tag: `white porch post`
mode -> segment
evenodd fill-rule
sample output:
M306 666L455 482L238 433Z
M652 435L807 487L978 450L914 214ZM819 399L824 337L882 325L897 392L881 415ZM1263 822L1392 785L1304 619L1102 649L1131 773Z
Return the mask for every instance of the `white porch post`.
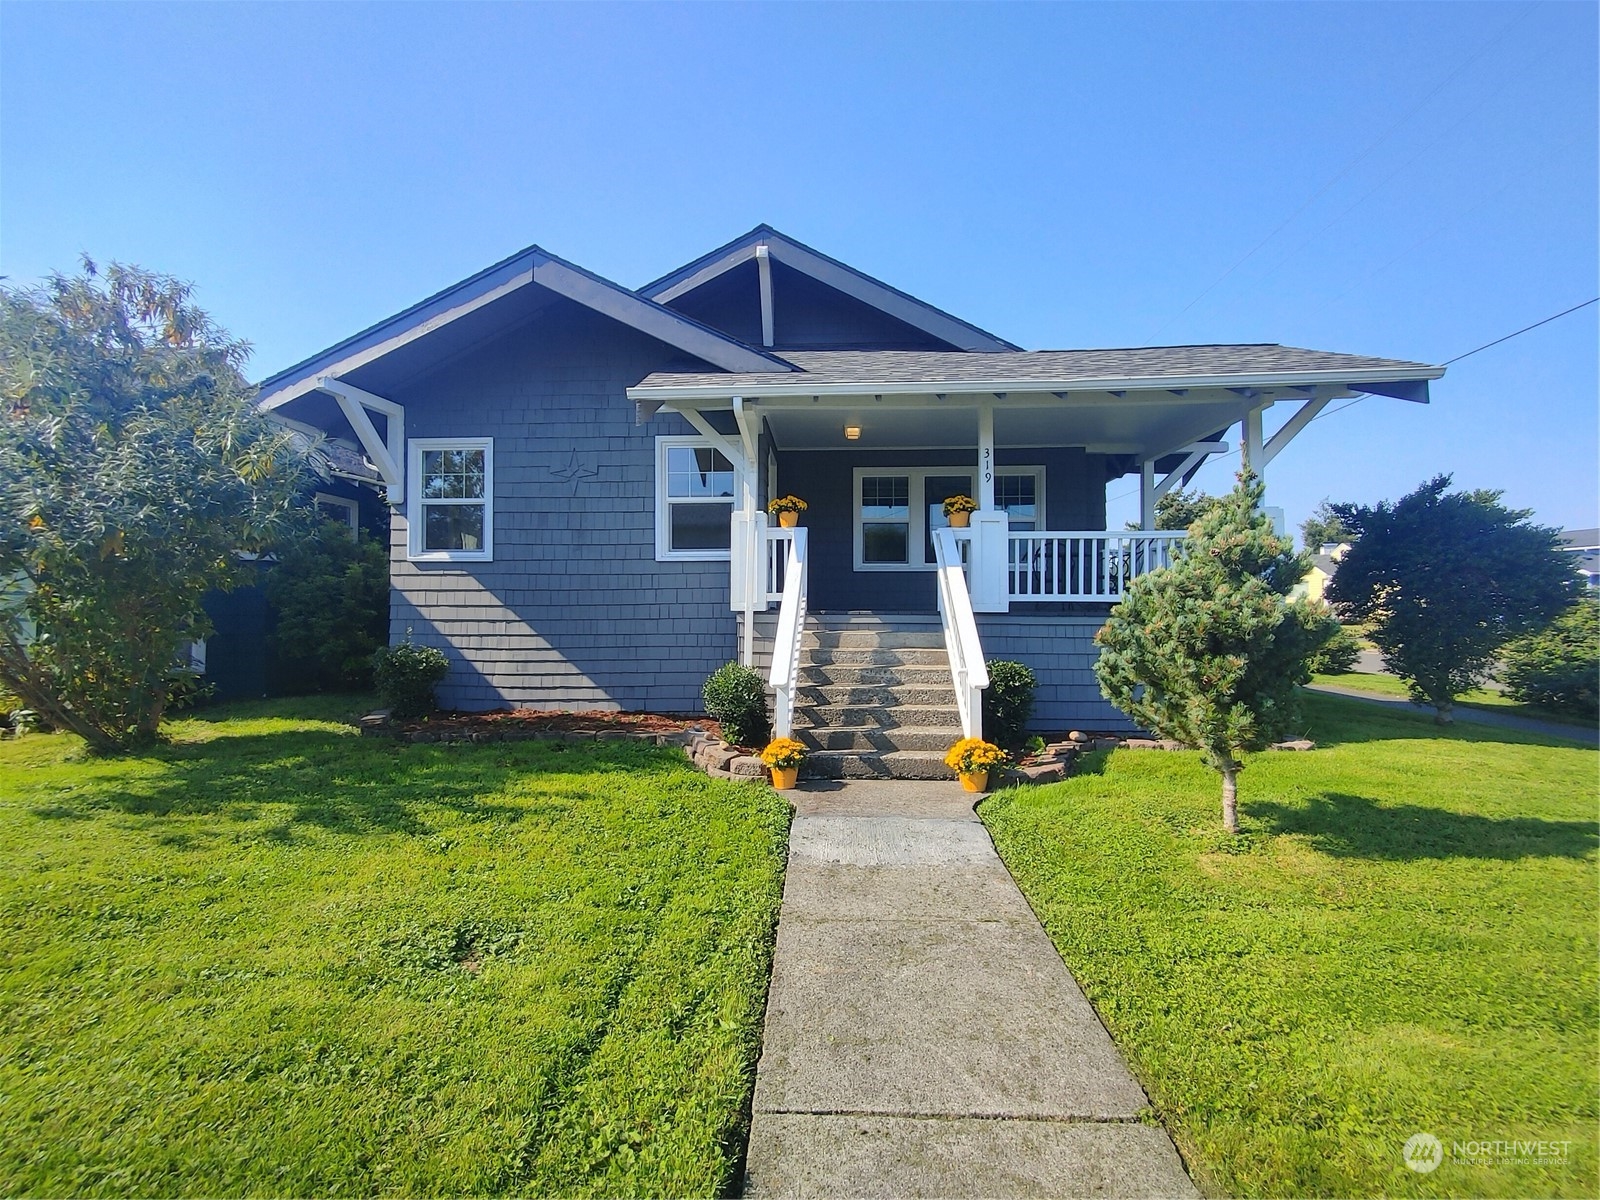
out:
M981 508L971 518L972 533L969 584L972 605L975 612L1006 612L1010 608L1006 575L1009 527L1007 514L995 508L995 461L994 412L991 404L983 403L979 409L978 465L979 494L976 498Z
M1242 465L1264 479L1264 472L1267 460L1263 450L1262 420L1265 407L1259 407L1248 411L1242 422Z
M1140 530L1151 531L1156 528L1156 506L1158 498L1155 477L1155 464L1153 459L1146 459L1140 464L1141 472L1140 503Z

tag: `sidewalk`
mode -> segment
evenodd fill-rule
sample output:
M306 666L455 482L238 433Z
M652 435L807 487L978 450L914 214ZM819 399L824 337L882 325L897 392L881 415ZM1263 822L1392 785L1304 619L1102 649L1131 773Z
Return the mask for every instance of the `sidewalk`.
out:
M1500 713L1457 705L1452 712L1456 723L1496 727L1567 740L1592 746L1600 743L1600 732L1593 728L1540 720L1510 713ZM1307 684L1307 690L1326 693L1388 706L1393 709L1432 717L1433 711L1430 707L1413 704L1408 698L1384 696L1334 684Z
M994 851L965 794L953 783L854 781L809 784L791 795L797 805L754 1106L745 1185L748 1196L1197 1196L1164 1129L1137 1119L1149 1103Z

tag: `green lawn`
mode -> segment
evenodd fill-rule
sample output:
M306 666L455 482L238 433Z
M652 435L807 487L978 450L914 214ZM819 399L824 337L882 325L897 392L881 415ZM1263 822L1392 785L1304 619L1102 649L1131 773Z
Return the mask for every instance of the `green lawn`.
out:
M0 747L0 1192L56 1195L621 1194L711 1195L727 1186L743 1144L781 886L789 807L765 787L716 782L691 770L677 751L619 743L409 747L355 737L337 700L240 707L172 725L173 746L147 758L86 760L70 737L33 735Z
M1086 774L1050 787L1000 793L980 810L1004 859L1135 1069L1202 1186L1213 1195L1600 1195L1597 1150L1597 916L1596 751L1466 724L1441 734L1427 718L1324 695L1306 697L1307 729L1322 749L1253 756L1241 779L1241 836L1221 834L1218 778L1189 753L1126 751L1090 756ZM1567 1140L1565 1162L1468 1165L1451 1158L1454 1141ZM1411 1134L1427 1131L1441 1139L1447 1160L1430 1176L1406 1170L1400 1149Z
M1584 719L1517 702L1504 694L1490 689L1476 689L1457 698L1457 706L1526 717L1547 722L1571 725L1576 727L1593 728L1595 723ZM1320 674L1313 676L1311 683L1341 687L1385 697L1408 698L1406 683L1396 676L1384 673L1349 672L1337 674Z

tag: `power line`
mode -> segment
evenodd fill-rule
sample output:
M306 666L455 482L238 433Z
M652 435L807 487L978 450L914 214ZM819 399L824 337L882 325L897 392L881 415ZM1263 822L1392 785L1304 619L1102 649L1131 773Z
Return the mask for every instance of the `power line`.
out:
M1600 302L1599 296L1576 305L1445 361L1441 366L1448 366L1578 311ZM1317 415L1310 423L1333 416L1369 399L1370 395L1361 395L1336 408ZM1137 493L1139 489L1134 489L1108 498L1108 502L1127 498ZM1226 454L1209 460L1206 465L1214 461L1222 461L1240 452L1238 447Z
M1440 365L1447 366L1551 322L1571 313L1600 302L1600 297L1596 297L1509 334L1450 359Z

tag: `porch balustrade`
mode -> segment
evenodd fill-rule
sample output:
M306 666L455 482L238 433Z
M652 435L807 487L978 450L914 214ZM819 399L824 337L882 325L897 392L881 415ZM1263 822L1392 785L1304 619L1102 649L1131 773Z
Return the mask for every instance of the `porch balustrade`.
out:
M1006 562L1007 594L1012 601L1071 601L1115 603L1122 598L1129 583L1142 574L1171 565L1181 550L1184 531L1133 531L1122 533L1099 531L1009 533Z

